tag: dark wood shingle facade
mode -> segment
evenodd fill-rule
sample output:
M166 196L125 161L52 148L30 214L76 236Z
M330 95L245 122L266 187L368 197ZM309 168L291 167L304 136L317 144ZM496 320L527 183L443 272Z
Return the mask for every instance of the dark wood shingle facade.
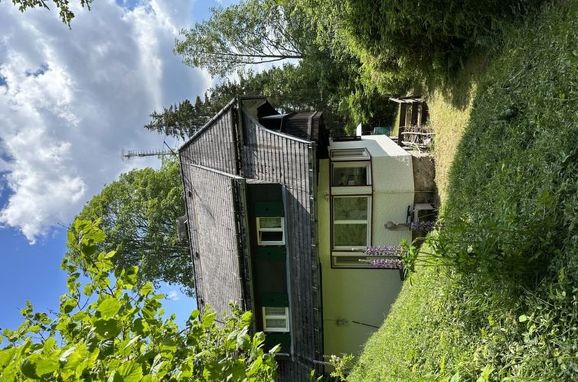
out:
M269 337L282 344L283 356L279 357L280 377L281 381L308 381L310 369L317 369L323 353L319 257L317 253L315 197L318 156L327 151L321 113L278 115L264 98L241 98L232 101L179 150L185 190L191 248L194 263L198 305L202 309L208 304L221 314L227 313L230 300L236 302L240 307L255 312L256 330L263 330L269 324L287 323L289 330L273 329ZM282 317L285 307L288 313L287 322ZM270 274L280 276L269 280Z

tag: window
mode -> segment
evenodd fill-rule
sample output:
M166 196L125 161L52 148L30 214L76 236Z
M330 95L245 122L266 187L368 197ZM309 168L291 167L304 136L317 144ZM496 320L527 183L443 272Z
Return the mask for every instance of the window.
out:
M363 162L332 162L332 186L364 186L371 185L371 170L369 161Z
M289 332L289 311L288 307L263 307L263 327L265 332Z
M335 196L333 199L333 233L333 249L345 249L349 250L356 249L365 249L370 243L370 236L371 196Z
M369 160L370 156L368 152L365 148L351 148L347 149L336 149L330 150L330 157L332 161L356 160Z
M258 245L285 245L284 236L284 221L283 217L257 217L257 225Z

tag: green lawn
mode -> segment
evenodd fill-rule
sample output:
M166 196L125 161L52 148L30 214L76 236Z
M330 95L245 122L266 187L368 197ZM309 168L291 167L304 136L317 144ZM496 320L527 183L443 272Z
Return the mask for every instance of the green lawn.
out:
M453 106L439 90L429 96L432 124L437 133L436 158L443 204L443 229L432 238L432 249L439 259L437 267L419 267L407 282L383 326L370 340L348 380L361 381L578 381L578 1L561 1L511 31L502 50L480 74L469 91L470 100Z

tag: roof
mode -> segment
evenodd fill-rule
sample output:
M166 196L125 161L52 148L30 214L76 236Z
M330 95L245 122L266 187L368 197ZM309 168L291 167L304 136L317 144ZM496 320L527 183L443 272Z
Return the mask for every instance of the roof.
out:
M409 157L410 155L408 152L399 146L391 139L384 135L365 135L356 140L343 141L341 140L331 142L330 147L331 150L338 149L348 149L363 148L367 149L372 157Z

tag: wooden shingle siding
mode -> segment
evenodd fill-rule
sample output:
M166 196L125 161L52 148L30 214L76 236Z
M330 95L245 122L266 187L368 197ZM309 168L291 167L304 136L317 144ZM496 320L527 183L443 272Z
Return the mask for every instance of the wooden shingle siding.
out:
M313 196L315 192L315 143L267 130L244 112L243 123L247 139L244 146L243 176L265 181L279 183L285 186L284 191L287 254L289 258L289 287L291 314L291 328L294 342L293 355L309 366L307 373L299 373L307 368L287 365L285 369L298 373L300 377L283 378L283 380L294 381L308 380L308 371L314 367L313 359L320 360L322 342L321 333L314 329L322 326L319 310L320 305L318 260L312 234L315 230L313 212Z
M280 382L311 382L311 377L310 379L309 374L313 368L309 365L309 362L303 362L296 359L292 360L278 359L278 373L280 377ZM318 376L321 374L315 374Z
M237 219L239 211L234 196L244 184L244 179L216 171L184 161L183 165L185 181L188 185L187 206L189 219L194 223L188 225L195 228L190 233L194 243L193 250L193 258L198 301L210 305L221 315L229 312L229 302L233 301L245 309L243 298L242 272L239 259L239 243Z
M217 115L219 117L212 120L194 135L188 143L180 149L181 155L183 157L191 163L193 163L231 174L237 174L237 165L235 133L235 122L236 114L232 103L231 104Z

